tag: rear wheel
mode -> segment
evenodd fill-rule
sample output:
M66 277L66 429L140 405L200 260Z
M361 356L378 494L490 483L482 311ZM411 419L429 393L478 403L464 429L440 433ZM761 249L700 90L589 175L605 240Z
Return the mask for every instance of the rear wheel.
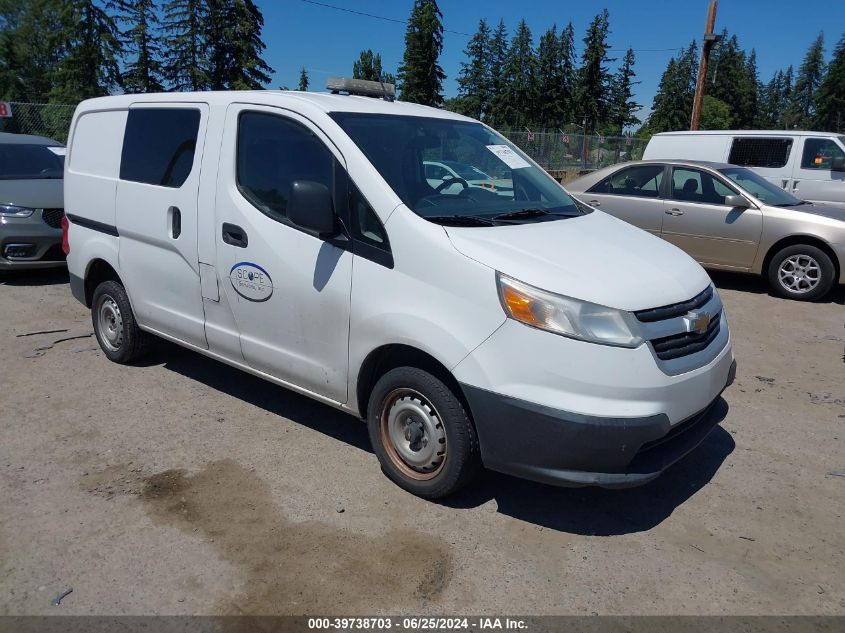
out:
M95 335L104 353L111 361L123 364L134 362L147 352L150 336L138 328L128 297L122 285L115 281L109 280L98 285L93 294L92 301L92 323Z
M775 292L781 296L797 300L816 300L827 294L835 283L835 267L829 256L822 250L814 246L803 244L798 244L785 247L773 256L769 264L768 275L769 282Z
M407 491L419 496L432 499L447 496L468 484L481 467L477 437L471 421L461 402L453 391L438 378L425 371L410 367L400 367L387 372L376 384L370 397L367 417L370 440L383 470L391 480Z

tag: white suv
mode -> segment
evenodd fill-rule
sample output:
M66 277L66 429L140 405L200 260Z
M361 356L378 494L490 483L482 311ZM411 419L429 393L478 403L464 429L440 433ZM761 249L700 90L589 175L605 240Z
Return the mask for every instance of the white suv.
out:
M446 111L363 96L263 91L113 96L85 101L77 108L72 125L65 180L71 289L91 309L95 333L106 355L115 362L130 363L142 353L150 335L159 336L366 419L373 447L386 474L403 488L429 499L446 495L468 482L480 466L560 485L630 486L647 482L695 447L725 415L721 394L736 370L721 300L703 269L675 246L574 201L552 178L500 135L479 122ZM432 187L425 175L425 164L450 159L513 182L510 196L481 186Z

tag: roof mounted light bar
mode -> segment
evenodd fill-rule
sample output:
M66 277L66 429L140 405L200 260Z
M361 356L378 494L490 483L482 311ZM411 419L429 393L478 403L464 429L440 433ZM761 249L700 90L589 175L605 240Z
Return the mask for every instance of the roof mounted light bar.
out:
M327 82L326 87L333 94L339 94L344 92L350 95L354 95L383 98L388 101L393 101L395 97L395 88L394 84L372 81L345 78L341 77L330 77Z

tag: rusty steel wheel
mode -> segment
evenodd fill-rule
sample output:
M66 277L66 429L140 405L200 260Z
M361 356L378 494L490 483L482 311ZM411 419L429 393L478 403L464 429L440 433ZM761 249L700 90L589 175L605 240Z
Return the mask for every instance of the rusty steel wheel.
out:
M398 388L389 392L383 399L379 408L379 425L382 442L388 457L396 468L407 477L419 481L426 481L435 478L444 468L447 458L447 440L445 428L434 406L418 391L408 388Z

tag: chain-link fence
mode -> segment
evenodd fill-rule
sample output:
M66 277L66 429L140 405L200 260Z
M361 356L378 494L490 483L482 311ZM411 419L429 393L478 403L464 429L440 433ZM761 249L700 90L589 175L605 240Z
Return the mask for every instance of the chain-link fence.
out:
M66 143L75 106L59 104L39 104L10 102L11 115L0 119L0 132L10 132L45 136L60 142Z
M501 133L528 154L539 164L550 172L577 172L597 169L620 162L640 159L646 146L646 140L629 136L610 136L577 134L564 131L521 131L509 130ZM37 104L10 102L12 117L0 119L0 131L41 135L49 137L61 142L66 142L71 121L75 106L58 104Z
M626 136L614 136L571 134L563 131L549 132L535 132L527 131L506 131L501 133L519 147L541 166L550 171L584 171L597 169L621 162L641 159L647 140Z

